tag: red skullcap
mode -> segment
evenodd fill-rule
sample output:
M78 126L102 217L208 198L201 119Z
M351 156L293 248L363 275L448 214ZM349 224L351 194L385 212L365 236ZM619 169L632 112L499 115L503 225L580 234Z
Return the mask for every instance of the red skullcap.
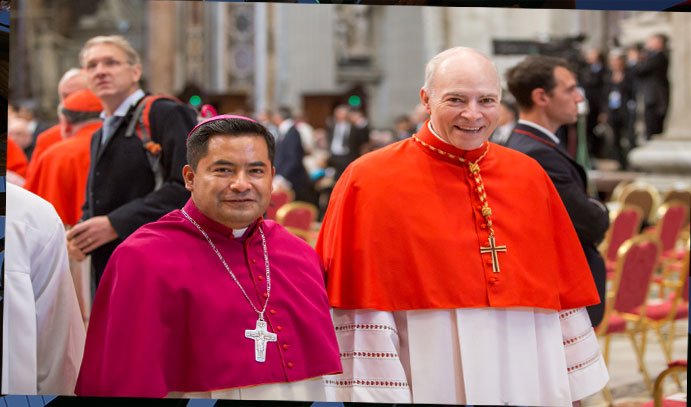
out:
M65 98L62 104L64 109L77 112L101 112L103 108L101 101L93 92L87 89L82 89L71 94L66 98Z

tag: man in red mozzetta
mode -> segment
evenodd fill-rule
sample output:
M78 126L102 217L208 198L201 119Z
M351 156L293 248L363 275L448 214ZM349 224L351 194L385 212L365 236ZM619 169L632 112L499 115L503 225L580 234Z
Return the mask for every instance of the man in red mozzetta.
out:
M358 402L567 406L601 389L609 378L585 306L598 303L598 295L573 226L551 181L538 163L522 154L487 141L498 123L501 92L499 76L490 59L473 49L460 47L443 51L428 62L420 98L431 117L415 136L363 156L350 165L334 188L317 246L327 272L327 287L342 355L344 374L327 379L327 393L331 399Z
M76 389L77 395L144 397L206 397L224 399L302 400L325 400L322 375L341 372L338 349L318 257L311 247L275 223L261 218L269 203L273 176L274 138L265 128L253 120L238 116L218 116L199 124L191 131L187 143L187 164L183 170L185 185L192 195L186 205L141 228L120 244L109 261L96 294L88 331L84 357Z

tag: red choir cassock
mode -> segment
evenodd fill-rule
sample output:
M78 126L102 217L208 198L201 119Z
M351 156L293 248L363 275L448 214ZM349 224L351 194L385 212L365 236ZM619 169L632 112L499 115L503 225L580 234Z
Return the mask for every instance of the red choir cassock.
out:
M26 177L27 172L28 162L26 155L22 149L13 139L8 137L7 140L7 171L11 171L15 173L23 178Z
M492 253L481 253L481 247L488 248L489 233L475 181L467 164L452 156L461 157L470 162L477 161L488 146L487 142L475 151L460 150L440 140L425 125L417 135L418 140L411 138L367 154L351 164L335 186L316 246L327 272L327 289L332 307L347 309L403 310L496 307L533 307L557 310L576 308L599 303L599 298L580 244L568 215L550 179L537 162L521 153L490 143L488 152L479 162L480 172L491 214L497 246L506 246L506 252L496 252L500 272L493 272Z
M53 145L41 154L26 181L25 188L49 201L55 208L65 225L74 225L81 218L83 203L84 205L90 158L90 147L91 137L101 126L101 122L94 122L84 126L68 139L59 142Z
M63 140L59 123L55 124L42 132L37 137L36 142L29 165L27 173L27 177L35 170L35 166L42 154L51 146Z

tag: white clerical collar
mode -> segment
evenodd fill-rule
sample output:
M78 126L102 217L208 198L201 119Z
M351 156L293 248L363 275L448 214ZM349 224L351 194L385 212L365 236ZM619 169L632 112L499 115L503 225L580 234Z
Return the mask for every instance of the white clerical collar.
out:
M440 137L432 127L431 121L429 121L428 124L428 128L433 135L437 138L444 143L448 145L452 145L450 143Z
M290 128L294 126L294 120L290 119L286 119L282 122L281 122L278 129L280 134L281 134L285 135Z
M247 227L240 229L233 229L232 231L233 235L236 239L242 237L247 229L249 228Z
M558 137L552 132L542 126L539 125L531 121L523 119L519 119L517 124L522 124L528 126L533 127L547 135L554 143L559 144L560 144L560 141Z
M132 105L136 104L139 100L145 96L145 92L141 89L137 89L137 90L128 96L116 109L111 116L119 116L124 117L127 113ZM100 113L101 120L105 120L108 116L106 114L105 110Z

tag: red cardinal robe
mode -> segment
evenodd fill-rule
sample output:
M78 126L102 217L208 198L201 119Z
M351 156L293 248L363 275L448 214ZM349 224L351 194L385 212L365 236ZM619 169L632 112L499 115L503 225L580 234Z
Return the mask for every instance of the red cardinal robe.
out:
M51 146L63 140L59 124L55 124L42 132L37 136L36 143L32 154L27 173L27 176L32 173L35 169L36 164L41 155Z
M24 152L14 140L8 137L7 140L7 170L15 173L22 177L26 177L27 171L28 162L26 156Z
M317 248L327 271L327 288L331 304L337 308L392 310L470 308L481 307L534 307L558 310L576 308L598 303L598 294L574 228L553 184L537 162L523 154L491 143L488 152L479 163L498 245L505 245L508 251L496 253L501 272L493 272L491 254L481 254L480 247L488 247L489 234L474 180L466 164L429 148L411 138L365 155L351 164L335 186L317 243ZM416 137L435 149L476 161L488 146L487 142L478 150L463 151L441 141L425 125Z
M49 201L55 208L61 218L66 225L74 225L81 218L83 205L85 200L86 187L90 160L90 145L91 137L101 126L100 121L85 125L71 137L55 144L44 151L38 159L24 186L25 188Z

